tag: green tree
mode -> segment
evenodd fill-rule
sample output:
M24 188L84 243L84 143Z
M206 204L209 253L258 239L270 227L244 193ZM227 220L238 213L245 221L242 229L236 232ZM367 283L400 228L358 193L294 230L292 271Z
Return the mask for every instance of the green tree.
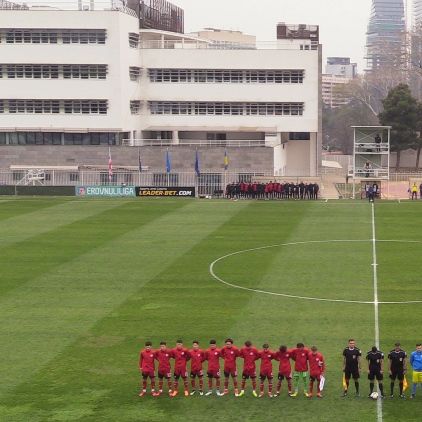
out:
M379 115L380 124L385 125L392 126L391 135L391 150L397 152L396 171L400 166L400 155L401 151L414 147L417 136L416 132L418 119L418 105L416 99L412 96L408 84L400 84L390 90L387 96L382 102L383 106L383 110Z
M422 103L418 101L417 108L417 136L415 140L414 149L416 149L417 154L416 156L416 160L415 169L419 169L421 151L422 149Z

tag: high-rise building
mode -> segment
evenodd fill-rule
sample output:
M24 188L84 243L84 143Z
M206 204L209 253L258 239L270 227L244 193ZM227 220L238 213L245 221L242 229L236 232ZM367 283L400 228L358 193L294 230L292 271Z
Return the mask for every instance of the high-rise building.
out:
M422 0L413 0L412 22L413 27L417 27L422 25Z
M367 31L367 51L366 55L367 61L367 71L373 71L388 65L397 64L404 60L405 42L405 29L406 31L405 19L404 0L372 0L372 9Z

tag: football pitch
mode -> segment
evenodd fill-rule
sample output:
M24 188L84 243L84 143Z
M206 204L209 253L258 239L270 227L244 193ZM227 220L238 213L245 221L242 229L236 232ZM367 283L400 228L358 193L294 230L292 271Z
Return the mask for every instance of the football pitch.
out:
M381 350L386 354L398 340L409 355L422 340L422 202L377 202L374 207L364 201L279 201L242 201L167 199L21 199L0 199L0 420L5 421L282 421L420 421L422 412L422 390L418 389L416 400L402 400L397 397L376 402L367 398L369 386L366 374L366 362L362 362L361 398L354 397L353 381L348 398L342 398L342 352L349 338L355 338L364 355L375 344L378 330ZM307 346L316 345L325 357L327 366L324 398L288 397L285 386L279 398L253 398L249 383L245 396L205 397L139 397L138 355L146 340L151 340L156 348L165 339L172 348L179 337L188 348L196 338L205 349L212 337L221 345L226 337L232 337L238 347L249 339L259 348L267 341L273 350L284 344L291 347L302 341ZM389 396L389 378L386 370L384 386Z

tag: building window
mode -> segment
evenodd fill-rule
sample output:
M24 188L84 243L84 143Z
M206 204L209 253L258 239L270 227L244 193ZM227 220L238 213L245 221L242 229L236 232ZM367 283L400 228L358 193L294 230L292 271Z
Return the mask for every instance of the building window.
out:
M137 100L134 100L130 101L130 108L131 114L140 114L141 108L141 101Z
M140 38L139 33L130 33L128 34L129 46L132 48L138 48L139 46L139 40Z
M184 83L188 82L199 83L240 83L281 84L292 84L303 83L304 77L304 70L235 70L231 69L227 70L213 69L156 69L152 68L147 70L150 81L156 83Z
M106 79L107 71L107 65L56 65L44 64L40 65L30 64L9 64L4 66L6 72L7 78L12 79L57 79L62 76L65 79L75 78L80 79ZM0 68L0 78L2 73Z
M62 65L62 73L64 79L106 79L108 67L107 65L85 65L74 64L70 65Z
M152 115L216 115L220 116L224 115L229 116L259 115L263 116L288 115L303 115L304 103L254 103L232 102L169 102L152 101L148 103Z
M114 173L111 178L111 181L108 172L100 172L100 184L105 185L106 185L110 183L117 183L117 174Z
M308 132L290 132L289 135L289 140L310 140L310 133Z
M79 29L52 30L48 29L27 28L25 29L0 29L0 40L5 39L6 43L13 44L56 44L60 43L65 44L105 44L106 38L106 30L102 29L95 29L91 30Z
M107 114L108 104L108 100L64 100L64 113L67 114Z
M64 30L62 33L62 40L63 44L105 44L106 38L106 30L100 30L102 29L94 30L83 30L76 29L72 30Z
M57 114L61 113L70 114L107 114L108 104L108 100L51 100L17 99L0 100L0 113L21 114Z
M137 67L131 67L129 68L129 72L130 80L133 81L139 81L141 74L141 68Z

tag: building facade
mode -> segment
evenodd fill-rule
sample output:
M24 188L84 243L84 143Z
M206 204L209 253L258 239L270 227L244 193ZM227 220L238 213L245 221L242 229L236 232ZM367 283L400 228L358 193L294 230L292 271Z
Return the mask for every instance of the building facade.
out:
M348 84L352 79L347 77L334 75L330 74L322 74L322 98L324 105L330 108L337 108L350 102L350 99L342 93L342 86Z
M351 63L350 57L328 57L326 66L325 73L331 75L344 77L352 79L357 76L357 63Z
M405 33L406 29L404 4L404 0L372 0L372 5L370 18L367 31L366 57L367 61L367 71L375 71L387 65L394 64L398 66L405 62Z
M31 7L26 10L0 9L0 145L43 145L52 146L80 145L84 146L115 145L157 147L157 154L162 154L161 148L192 147L213 147L270 148L274 159L264 165L278 175L316 175L318 171L321 145L321 112L319 103L321 52L317 37L318 27L284 25L278 28L278 40L271 43L255 44L255 38L238 33L228 33L212 30L192 35L143 26L137 13L129 8L119 6L104 10L62 10L45 7ZM235 39L249 41L239 43Z

